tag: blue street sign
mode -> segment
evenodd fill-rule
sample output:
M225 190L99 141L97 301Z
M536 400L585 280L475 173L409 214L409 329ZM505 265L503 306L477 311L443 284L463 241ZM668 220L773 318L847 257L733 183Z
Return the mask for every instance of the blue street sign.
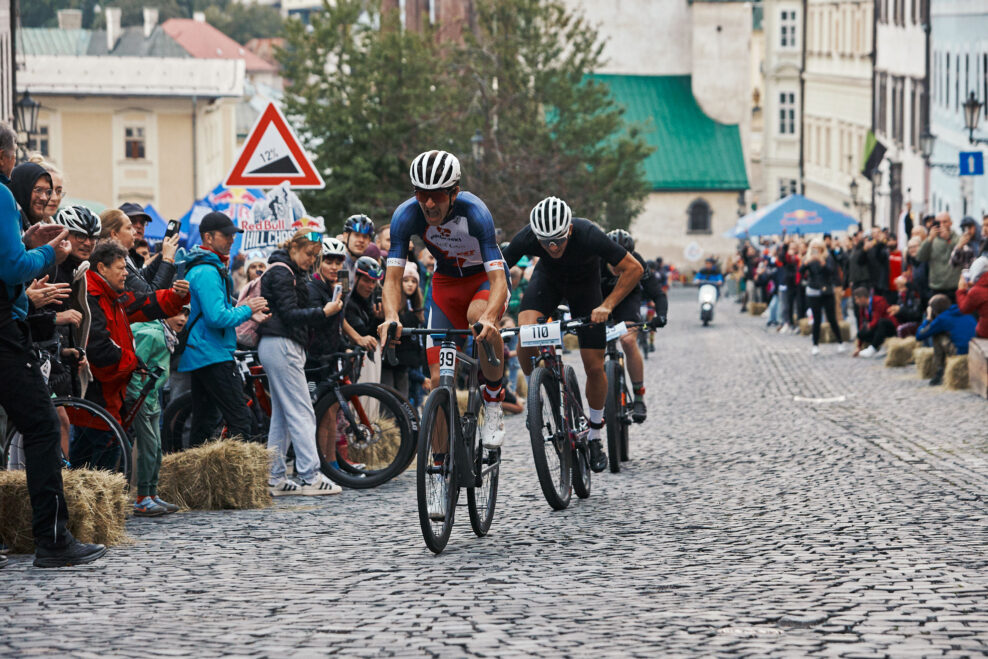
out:
M959 152L959 167L961 176L979 176L984 175L984 160L982 152L978 151L972 152Z

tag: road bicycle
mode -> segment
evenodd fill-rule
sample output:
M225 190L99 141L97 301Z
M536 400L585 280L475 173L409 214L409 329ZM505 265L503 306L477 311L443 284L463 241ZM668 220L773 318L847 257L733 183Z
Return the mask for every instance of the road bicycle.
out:
M372 488L387 482L406 469L413 459L418 428L418 415L396 390L377 383L355 383L365 350L357 349L325 356L323 366L306 370L317 423L317 448L323 473L335 482L352 489ZM270 422L271 406L267 377L255 351L235 351L234 356L242 380L245 403L251 416L251 441L265 441ZM172 400L163 413L163 451L172 452L190 448L192 397L190 391ZM210 436L225 437L228 431L220 419Z
M527 421L535 466L543 494L550 506L557 511L567 508L574 490L579 498L588 498L591 492L591 473L588 439L589 426L584 412L580 390L574 369L563 364L561 334L574 331L585 324L585 319L549 322L540 317L540 324L523 326L516 329L521 347L539 347L539 353L533 357L533 369L529 378L527 406Z
M439 554L446 548L453 524L460 488L466 488L468 509L472 529L479 538L485 536L490 529L495 508L501 458L501 449L486 449L481 445L479 429L481 422L482 403L478 377L480 366L477 350L478 343L482 346L490 365L499 366L500 360L487 341L473 341L470 356L457 348L457 340L480 332L482 328L479 323L472 329L403 329L402 335L431 336L440 343L439 360L439 382L430 393L425 403L418 441L416 468L416 485L419 521L425 543L432 552ZM467 366L466 404L461 411L455 384L459 364ZM390 364L398 363L393 343L397 327L393 322L388 330L385 354ZM428 505L433 499L433 511Z
M645 322L630 324L622 322L608 327L607 334L607 345L605 353L605 373L608 382L604 413L608 444L608 458L609 468L612 473L620 472L620 463L629 460L629 426L634 422L632 416L634 404L634 398L630 391L625 374L624 356L619 346L619 338L631 330L637 328L639 338L648 333L649 325Z

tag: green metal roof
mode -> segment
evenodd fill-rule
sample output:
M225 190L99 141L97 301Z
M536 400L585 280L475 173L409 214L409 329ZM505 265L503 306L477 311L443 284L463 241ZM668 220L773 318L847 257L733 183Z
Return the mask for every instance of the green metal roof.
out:
M740 135L738 126L718 123L706 115L696 101L692 93L690 76L643 76L594 74L592 78L609 86L613 100L626 109L625 118L629 123L642 125L642 137L656 150L644 161L646 178L653 190L743 190L749 187Z
M88 49L92 32L84 29L32 28L23 28L16 31L18 55L65 55L74 56L85 55Z
M55 28L22 28L17 31L17 43L18 54L31 55L81 56L90 55L98 55L188 58L192 56L157 25L148 38L143 35L143 26L124 27L112 51L107 50L105 30L91 30L79 29L67 30Z

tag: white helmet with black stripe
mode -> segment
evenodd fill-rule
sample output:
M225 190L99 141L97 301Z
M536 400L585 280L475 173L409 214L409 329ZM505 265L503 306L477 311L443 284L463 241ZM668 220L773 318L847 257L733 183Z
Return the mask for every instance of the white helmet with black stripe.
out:
M98 237L101 232L101 218L86 207L77 205L63 208L58 212L54 219L55 223L68 228L70 232L85 235L91 237Z
M568 231L572 223L572 213L570 207L561 199L550 196L539 202L532 210L530 214L530 226L538 239L546 239L560 237Z
M433 150L422 153L414 159L410 167L410 176L413 187L423 190L433 190L450 188L458 185L461 175L459 160L450 153L443 151Z

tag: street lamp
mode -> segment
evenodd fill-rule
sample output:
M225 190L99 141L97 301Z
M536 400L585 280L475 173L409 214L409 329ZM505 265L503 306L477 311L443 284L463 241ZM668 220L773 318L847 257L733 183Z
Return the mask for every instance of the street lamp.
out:
M480 129L476 129L474 135L470 138L472 150L472 156L475 163L478 163L482 161L484 157L484 138Z
M977 127L979 122L981 109L981 104L977 99L974 92L970 92L969 96L963 105L965 120L965 126L969 132L969 140L971 144L980 144L978 143L988 144L988 139L982 138L975 138L973 134Z
M927 165L932 169L939 169L951 176L956 176L959 172L959 165L946 163L934 163L930 160L933 155L936 137L926 129L919 137L920 153Z
M37 122L40 104L31 97L29 91L26 91L20 100L14 104L16 128L22 155L26 158L27 150L29 144L32 136L37 131Z

